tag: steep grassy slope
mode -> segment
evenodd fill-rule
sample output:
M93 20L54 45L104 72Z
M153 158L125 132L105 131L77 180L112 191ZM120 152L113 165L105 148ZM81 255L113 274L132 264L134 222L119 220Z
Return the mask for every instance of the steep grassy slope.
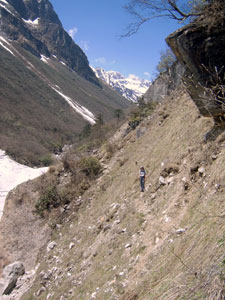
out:
M72 143L87 121L82 115L76 111L66 102L65 97L69 98L79 105L79 109L86 109L92 113L95 117L99 114L102 114L104 119L108 120L113 118L115 109L126 109L130 103L107 87L100 88L81 77L75 72L63 65L55 59L46 59L47 63L42 61L25 50L15 43L4 42L6 46L14 55L0 46L0 54L1 70L0 79L1 83L0 88L0 107L1 111L0 122L0 139L1 149L6 150L12 156L21 162L29 164L42 164L48 162L48 153L59 149L65 144Z
M44 247L38 260L40 263L34 283L30 289L21 299L25 300L32 299L80 299L161 300L223 300L225 293L224 289L225 271L224 260L225 234L225 214L224 195L225 181L224 164L225 150L224 146L225 134L221 133L214 141L205 143L204 136L213 126L211 120L200 116L195 106L185 93L179 92L177 95L158 107L152 116L124 138L120 138L122 131L112 140L117 149L110 161L103 149L100 155L105 165L104 173L81 198L76 198L57 220L50 219L51 226L58 223L50 239L56 243L50 251ZM140 193L138 175L139 165L144 165L147 171L146 188L145 193ZM23 205L19 203L16 210L17 221L22 230L27 231L22 215ZM10 252L10 227L4 227L4 215L2 229ZM13 210L6 211L8 224L15 221ZM19 249L12 258L27 259ZM13 201L8 198L7 207L11 209ZM30 201L30 211L32 211L32 201ZM28 256L33 251L30 247Z

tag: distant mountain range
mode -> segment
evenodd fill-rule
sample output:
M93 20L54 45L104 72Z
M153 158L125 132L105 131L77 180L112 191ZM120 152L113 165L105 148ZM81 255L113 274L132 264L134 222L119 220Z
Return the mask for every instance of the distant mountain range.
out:
M65 144L72 143L87 122L94 124L97 117L100 113L105 121L114 118L115 109L126 109L131 103L107 86L99 81L90 67L86 55L63 28L61 23L51 4L48 0L0 0L0 112L0 147L20 162L32 165L44 164L47 155Z
M102 68L92 68L98 78L105 82L127 99L134 102L137 102L138 98L142 96L147 91L150 86L151 82L147 80L141 79L135 75L131 75L127 78L120 73L116 71L106 71Z

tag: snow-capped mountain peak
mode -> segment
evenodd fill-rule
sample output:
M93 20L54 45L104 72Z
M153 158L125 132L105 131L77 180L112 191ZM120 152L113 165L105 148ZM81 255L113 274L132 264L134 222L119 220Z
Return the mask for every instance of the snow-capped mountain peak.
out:
M133 74L131 74L127 77L123 76L120 72L109 70L111 71L106 71L102 68L92 68L98 78L105 82L109 85L115 90L119 92L122 96L133 102L137 102L138 98L142 96L147 90L149 87L151 83L150 81L142 79Z

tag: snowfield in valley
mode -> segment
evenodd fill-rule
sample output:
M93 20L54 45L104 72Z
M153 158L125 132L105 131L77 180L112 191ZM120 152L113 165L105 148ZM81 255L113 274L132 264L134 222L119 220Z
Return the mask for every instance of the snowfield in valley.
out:
M18 185L22 183L35 178L43 174L48 171L48 167L42 168L31 168L24 165L20 164L9 158L10 157L5 154L5 151L0 150L0 219L1 219L3 212L6 197L7 197L8 192L14 188Z

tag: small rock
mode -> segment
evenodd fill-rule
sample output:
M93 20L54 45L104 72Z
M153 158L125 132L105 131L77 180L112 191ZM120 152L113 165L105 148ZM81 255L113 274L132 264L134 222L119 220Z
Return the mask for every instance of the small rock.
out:
M52 271L50 270L48 270L48 272L44 274L43 279L47 281L51 279L50 278L52 277Z
M38 298L45 290L45 289L46 288L42 287L37 291L36 295L37 295Z
M125 245L125 248L129 248L133 246L129 243Z
M181 234L185 232L187 230L183 228L180 228L176 230L176 234Z
M69 246L70 250L71 249L75 246L75 243L71 242Z
M198 171L200 175L204 175L205 173L205 168L204 167L200 167L199 169L198 167Z
M187 182L187 178L185 177L183 177L182 180L182 182L186 183Z
M91 298L94 299L96 298L97 292L93 292L95 293L92 293Z
M54 241L53 241L49 243L47 247L47 250L48 252L54 249L57 245L58 244Z
M93 254L93 257L96 257L98 253L96 250Z
M115 225L120 224L121 221L118 219L114 221L114 224L117 224Z
M105 225L103 228L103 232L105 232L111 228L111 225L109 224Z
M65 205L64 206L64 210L69 210L70 206L67 204Z
M151 198L153 201L156 197L156 193L155 193L151 195Z
M166 185L167 183L167 182L164 177L160 176L159 179L159 184L162 185Z

